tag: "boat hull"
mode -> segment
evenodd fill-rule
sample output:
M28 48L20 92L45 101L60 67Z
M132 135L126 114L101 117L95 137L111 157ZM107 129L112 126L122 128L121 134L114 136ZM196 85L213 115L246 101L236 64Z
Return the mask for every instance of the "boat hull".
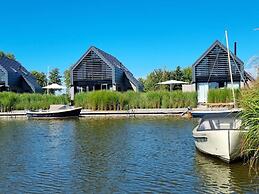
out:
M229 129L223 130L198 131L197 132L198 125L193 131L193 136L195 140L195 145L198 150L204 153L212 155L218 157L228 163L238 159L240 155L240 148L242 137L245 132L246 131L238 130L233 130Z
M76 108L72 109L69 109L57 111L40 112L27 112L26 114L28 118L59 118L74 117L78 117L80 114L82 108Z
M191 111L191 113L192 117L197 118L203 118L205 116L211 116L209 115L213 116L222 115L220 116L225 115L238 113L242 110L240 109L231 109L229 110L199 110Z

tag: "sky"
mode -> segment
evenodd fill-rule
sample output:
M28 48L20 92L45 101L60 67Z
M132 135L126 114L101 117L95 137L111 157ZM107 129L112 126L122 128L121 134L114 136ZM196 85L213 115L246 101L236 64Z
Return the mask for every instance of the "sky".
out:
M86 51L89 47L93 45L111 54L120 60L137 78L144 77L154 69L161 68L172 70L177 66L186 67L192 65L214 41L218 40L225 44L224 30L228 30L230 48L233 49L234 41L237 41L237 55L244 61L246 69L251 69L251 65L247 63L252 56L259 56L259 30L255 30L259 25L259 0L253 0L219 0L215 1L199 0L155 0L116 0L45 0L0 0L0 50L14 54L19 62L29 70L34 70L46 72L48 68L59 68L62 72L77 61Z

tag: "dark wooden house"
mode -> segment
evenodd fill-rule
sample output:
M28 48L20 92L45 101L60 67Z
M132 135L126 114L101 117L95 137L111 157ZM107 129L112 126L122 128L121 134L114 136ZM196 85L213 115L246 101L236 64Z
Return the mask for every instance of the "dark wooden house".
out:
M93 46L87 50L87 51L77 62L71 69L71 88L73 93L81 91L107 90L126 91L128 90L141 91L143 90L143 86L123 64L117 59L113 56Z
M21 93L25 92L32 93L38 92L42 92L42 90L41 86L37 83L36 79L32 76L32 74L27 71L20 63L12 59L10 59L4 55L0 55L0 92L5 91L9 91Z
M231 87L231 81L229 68L228 59L227 48L223 44L216 40L205 52L192 66L193 74L193 82L195 86L198 93L198 103L206 103L207 101L208 90L214 88ZM230 52L231 65L232 71L232 75L234 84L234 88L239 88L244 85L245 75L247 75L244 70L244 65L243 61L239 59L236 55L236 47L235 49L235 53Z

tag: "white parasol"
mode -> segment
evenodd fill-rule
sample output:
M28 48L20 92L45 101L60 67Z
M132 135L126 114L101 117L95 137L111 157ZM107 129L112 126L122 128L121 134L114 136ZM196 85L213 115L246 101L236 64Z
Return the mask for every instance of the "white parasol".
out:
M181 85L189 83L187 82L175 80L169 80L167 81L166 81L158 83L160 85L170 85L170 91L171 91L173 87L171 86L176 85Z

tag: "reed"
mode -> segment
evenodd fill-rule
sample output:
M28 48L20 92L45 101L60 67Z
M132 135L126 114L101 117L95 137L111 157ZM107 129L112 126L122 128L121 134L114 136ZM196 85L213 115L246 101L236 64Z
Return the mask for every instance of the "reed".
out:
M1 112L5 112L10 111L13 109L15 104L16 104L17 100L17 95L13 94L15 93L6 92L2 92L4 93L0 93L0 106Z
M28 93L20 94L9 92L1 92L0 95L0 110L1 112L5 112L15 110L31 110L44 109L48 109L51 104L68 104L69 101L67 96L58 96L43 94L45 95L39 94L30 94Z
M195 108L197 105L197 92L188 92L184 93L180 91L175 91L171 92L165 91L152 91L144 93L129 91L124 93L111 91L94 91L96 92L80 93L76 94L75 99L75 105L80 106L86 109L97 110L123 110L143 108L182 108L190 106Z
M241 154L248 159L251 168L253 168L257 171L258 171L259 151L259 82L257 82L252 89L244 89L241 93L240 103L243 109L241 116L242 120L242 126L244 129L248 129L248 131L244 136L241 150Z
M208 93L208 102L211 103L228 103L233 102L233 98L232 91L233 90L226 88L222 89L210 89ZM235 89L235 98L238 99L240 98L240 91L239 89Z

